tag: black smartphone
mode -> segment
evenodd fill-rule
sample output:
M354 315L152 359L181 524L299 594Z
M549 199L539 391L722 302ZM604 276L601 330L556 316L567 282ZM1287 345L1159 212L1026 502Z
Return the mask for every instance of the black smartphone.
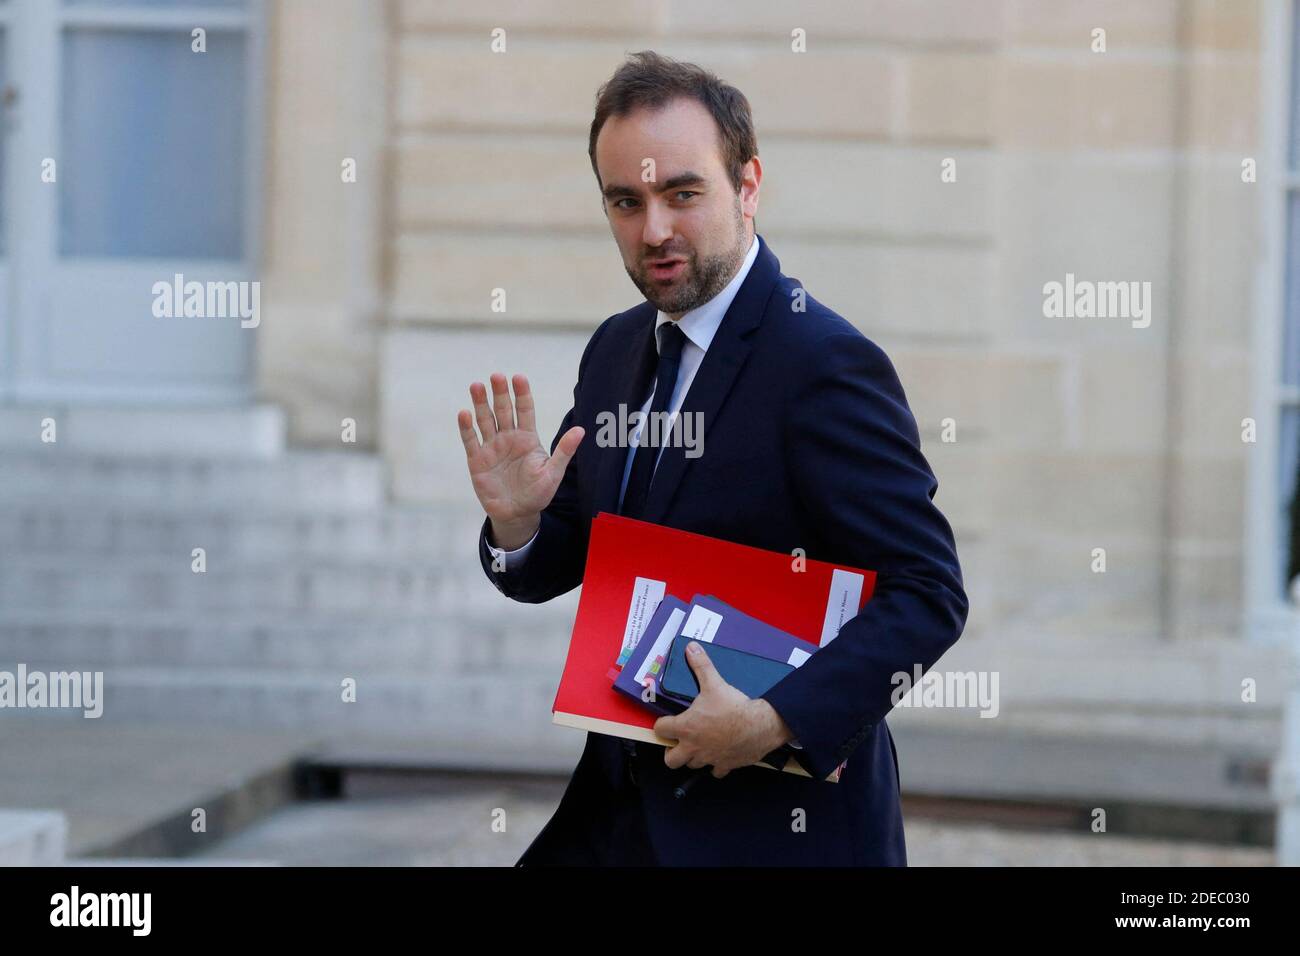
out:
M706 642L699 642L721 678L751 698L759 697L796 668L792 665L733 648ZM686 658L685 650L692 638L679 634L672 642L660 683L662 694L683 702L692 701L699 693L698 682Z

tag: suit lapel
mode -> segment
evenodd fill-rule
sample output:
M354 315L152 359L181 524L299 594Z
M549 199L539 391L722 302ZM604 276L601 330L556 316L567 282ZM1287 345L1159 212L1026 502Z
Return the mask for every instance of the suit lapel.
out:
M780 272L779 262L759 236L760 247L754 263L732 302L708 349L682 405L680 415L698 415L703 427L702 435L697 433L696 441L703 441L702 449L707 453L709 432L752 348L748 338L759 325ZM686 459L684 446L671 444L664 448L653 477L645 507L644 520L655 523L661 523L692 461L700 459Z

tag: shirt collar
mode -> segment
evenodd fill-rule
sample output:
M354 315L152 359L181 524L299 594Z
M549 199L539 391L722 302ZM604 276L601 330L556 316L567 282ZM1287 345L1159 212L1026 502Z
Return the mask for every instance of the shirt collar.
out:
M756 232L746 256L736 274L727 285L712 299L683 315L676 323L687 339L703 351L707 350L747 274L756 259L759 248L759 239ZM658 350L658 329L662 325L673 320L660 310L657 315L655 342Z

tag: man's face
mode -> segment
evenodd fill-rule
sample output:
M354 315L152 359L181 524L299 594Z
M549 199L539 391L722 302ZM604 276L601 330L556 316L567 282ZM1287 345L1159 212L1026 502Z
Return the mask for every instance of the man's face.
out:
M629 277L651 303L675 319L717 295L735 274L749 249L762 169L756 156L745 165L739 194L732 186L723 165L718 128L707 108L694 100L680 97L658 110L638 109L625 116L611 116L602 127L596 143L596 160L601 179L605 211Z

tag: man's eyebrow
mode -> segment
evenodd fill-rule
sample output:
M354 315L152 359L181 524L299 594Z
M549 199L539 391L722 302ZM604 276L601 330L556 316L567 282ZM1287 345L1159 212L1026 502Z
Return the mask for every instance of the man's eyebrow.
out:
M666 181L658 191L666 191L690 185L703 185L707 182L703 176L694 172L688 171L670 178Z
M691 171L687 171L670 178L661 184L655 184L655 192L663 192L687 186L704 185L708 182L702 175ZM608 199L628 197L634 197L638 194L636 190L624 185L611 184L602 191L603 196Z
M627 197L629 196L634 197L637 195L636 191L627 186L611 184L605 187L602 192L603 196L608 199Z

